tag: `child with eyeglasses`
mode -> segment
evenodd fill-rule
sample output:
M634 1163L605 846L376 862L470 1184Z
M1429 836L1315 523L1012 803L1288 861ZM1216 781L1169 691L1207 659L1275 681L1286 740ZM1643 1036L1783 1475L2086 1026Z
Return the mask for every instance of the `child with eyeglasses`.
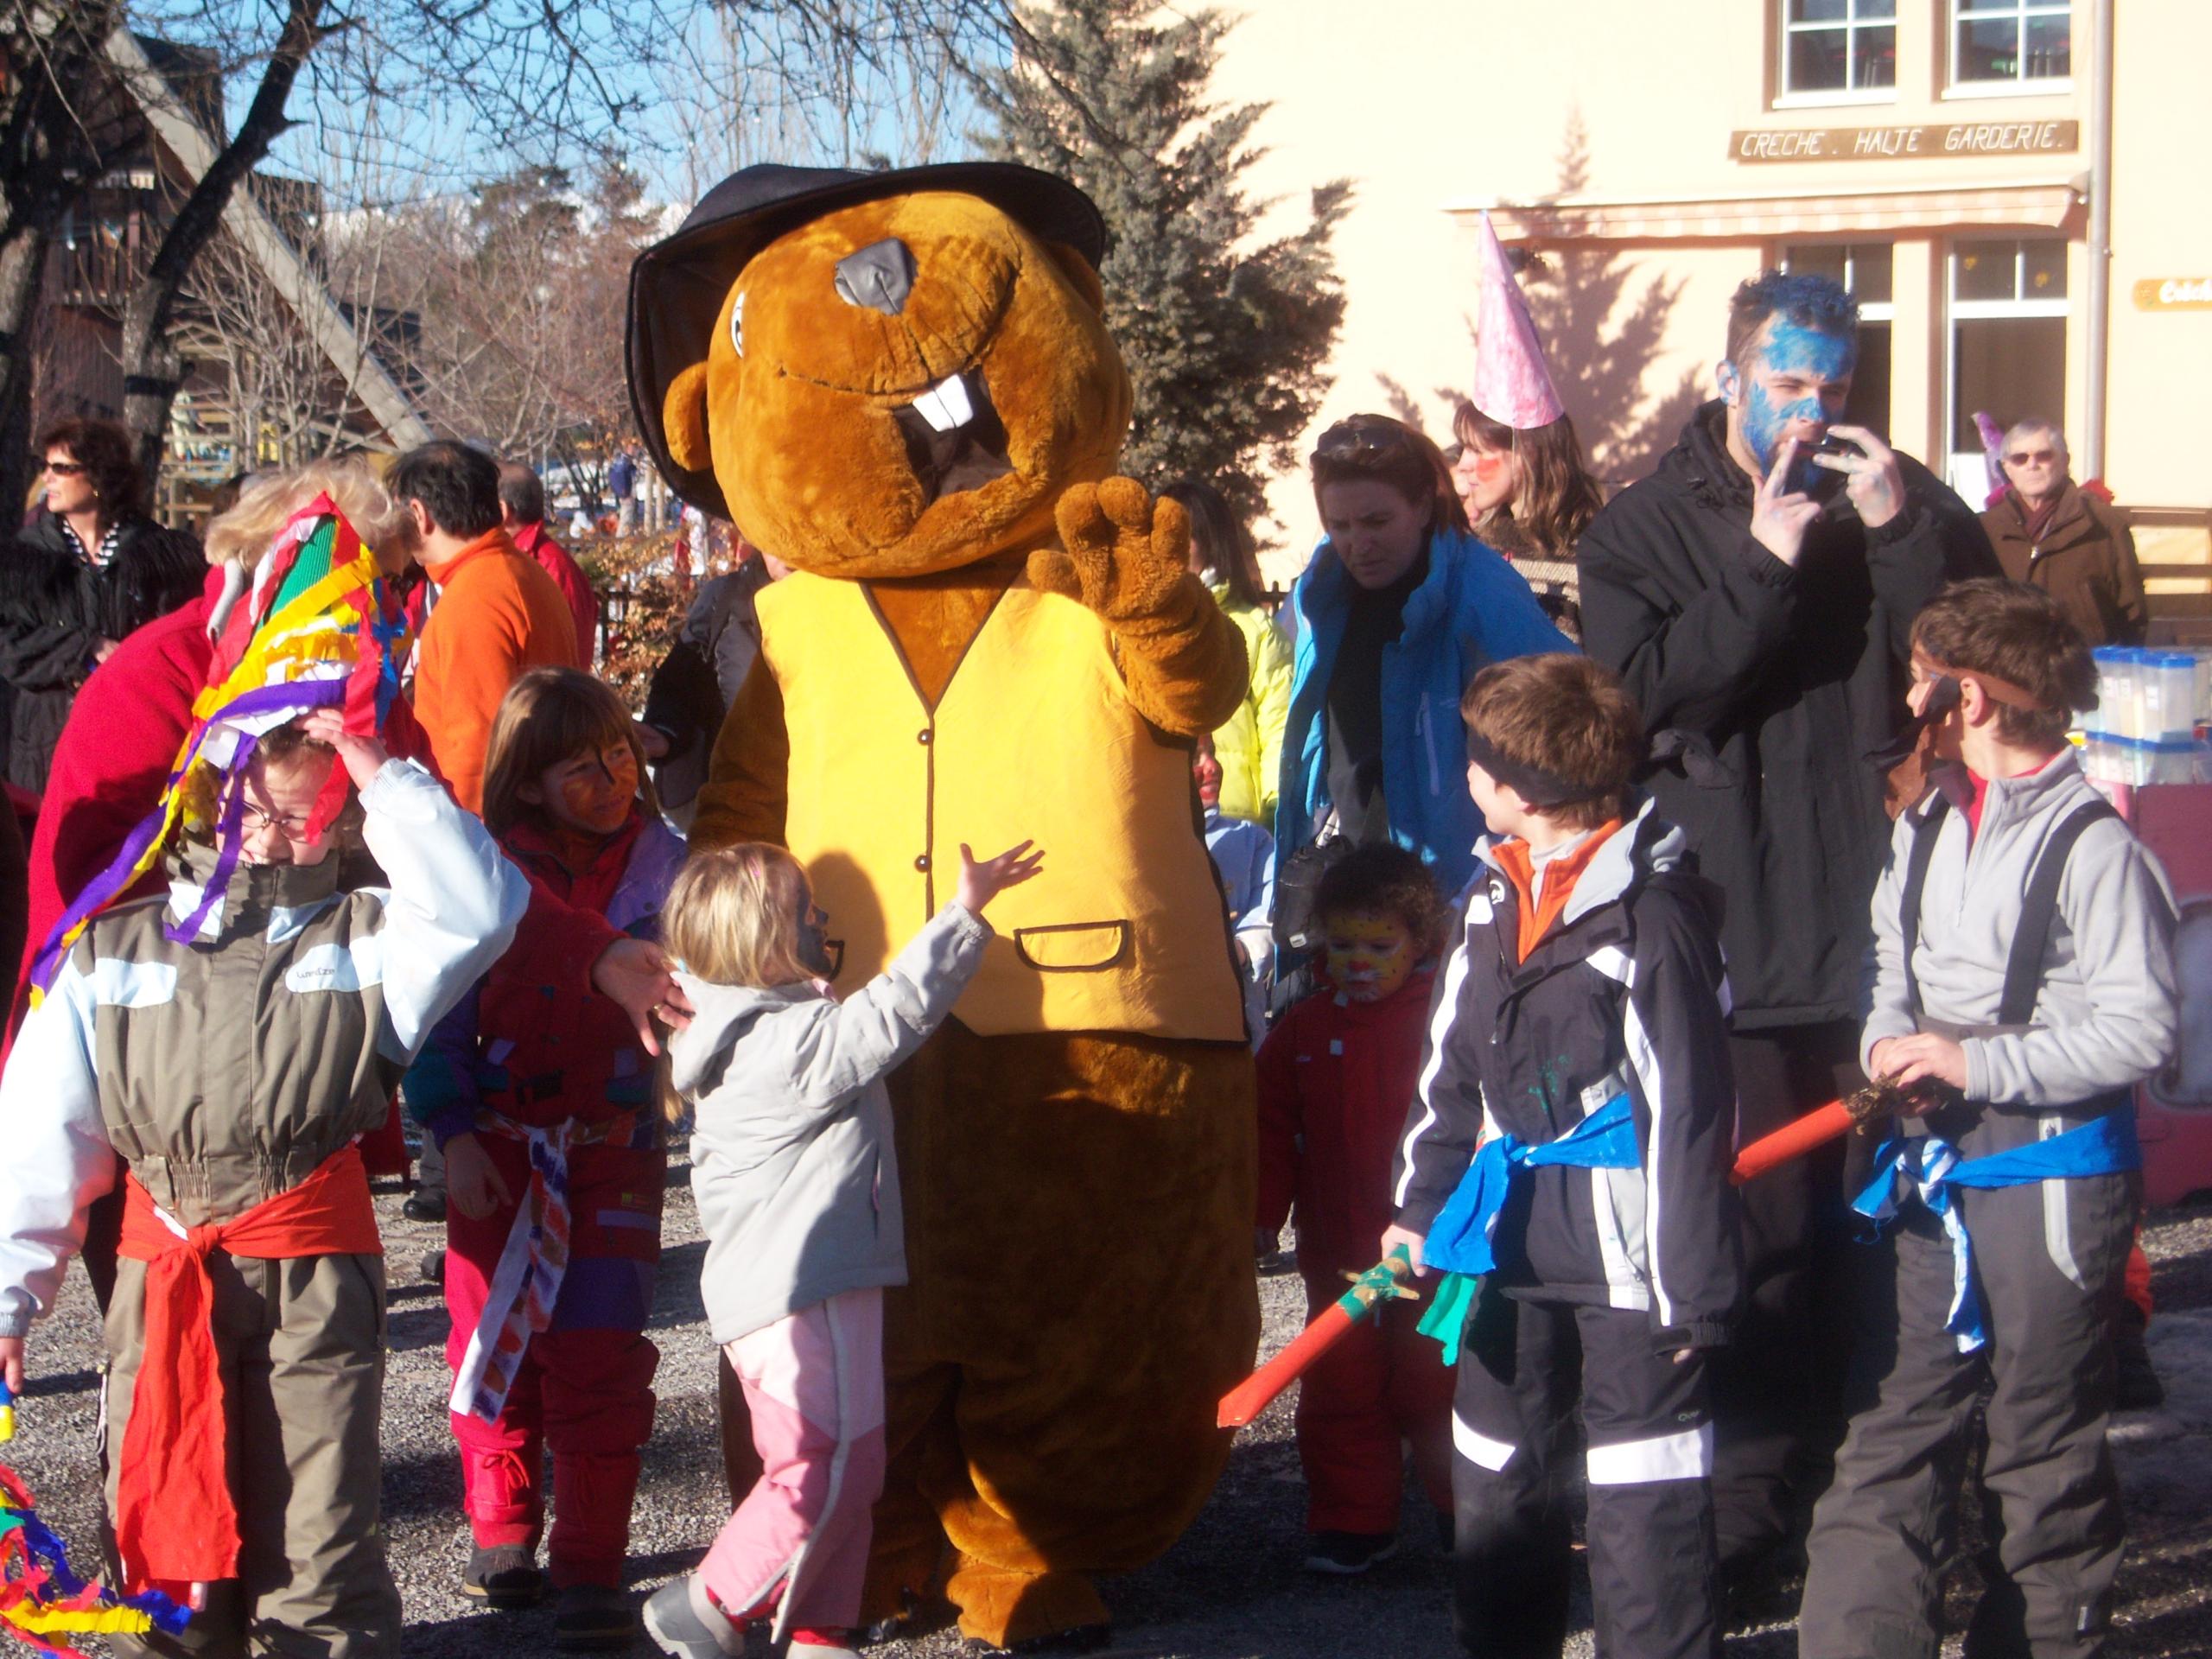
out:
M407 1077L408 1104L444 1148L449 1201L444 1282L454 1381L450 1403L474 1547L461 1579L464 1593L498 1611L537 1602L549 1579L558 1593L554 1644L565 1650L620 1645L635 1635L636 1611L620 1590L641 1452L652 1425L658 1350L645 1336L659 1252L665 1156L649 1055L627 1015L559 957L510 951L453 1010ZM606 685L573 669L537 668L516 680L495 715L487 751L482 816L507 856L570 906L598 913L632 937L652 938L685 846L660 816L628 711ZM546 1514L540 1469L550 1448L554 1508L544 1573L536 1561Z
M161 1588L194 1605L193 1651L245 1652L248 1639L291 1651L397 1653L402 1618L379 1515L381 1404L385 1330L383 1252L358 1138L383 1124L395 1078L430 1027L510 941L529 887L437 781L326 709L255 734L242 773L244 830L234 841L215 831L226 810L202 767L189 774L168 892L100 911L69 949L16 1042L0 1090L11 1154L0 1161L0 1375L19 1394L30 1319L52 1310L67 1257L83 1246L89 1211L125 1170L118 1272L108 1308L102 1425L114 1550L126 1589ZM355 825L385 874L377 887L342 889L336 852ZM318 801L350 780L359 798L330 830L309 833ZM175 1652L166 1637L149 1637L144 1651Z

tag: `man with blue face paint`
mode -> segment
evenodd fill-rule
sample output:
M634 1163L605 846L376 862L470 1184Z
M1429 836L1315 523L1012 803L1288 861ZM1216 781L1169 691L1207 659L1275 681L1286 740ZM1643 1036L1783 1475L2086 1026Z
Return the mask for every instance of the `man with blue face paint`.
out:
M1661 814L1686 830L1704 874L1723 887L1739 1145L1858 1086L1856 1010L1871 931L1870 899L1889 844L1888 779L1872 760L1904 721L1911 618L1949 581L1997 572L1975 515L1924 467L1843 416L1856 364L1857 307L1827 279L1767 271L1734 295L1717 400L1699 409L1654 475L1625 489L1590 524L1579 546L1586 650L1624 675L1665 759L1649 785ZM1839 1143L1826 1163L1804 1159L1763 1176L1742 1190L1749 1304L1731 1347L1714 1356L1714 1514L1724 1577L1740 1591L1802 1533L1842 1427L1840 1265L1850 1242Z

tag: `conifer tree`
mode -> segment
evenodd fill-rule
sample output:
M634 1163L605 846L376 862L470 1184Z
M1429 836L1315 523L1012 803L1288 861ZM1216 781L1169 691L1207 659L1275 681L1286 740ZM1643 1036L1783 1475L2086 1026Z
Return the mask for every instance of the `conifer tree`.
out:
M1135 383L1135 416L1122 469L1155 490L1181 477L1198 477L1219 486L1249 524L1264 513L1262 479L1298 463L1294 445L1326 387L1325 369L1344 307L1328 245L1350 202L1350 186L1336 181L1313 191L1309 221L1294 234L1253 246L1250 238L1268 203L1249 199L1239 179L1262 153L1250 140L1266 104L1219 107L1206 98L1211 71L1234 19L1211 9L1173 16L1147 0L1058 0L1049 6L1018 7L1014 60L982 91L996 130L984 137L989 154L1053 172L1083 188L1101 207L1110 237L1103 272L1107 319Z

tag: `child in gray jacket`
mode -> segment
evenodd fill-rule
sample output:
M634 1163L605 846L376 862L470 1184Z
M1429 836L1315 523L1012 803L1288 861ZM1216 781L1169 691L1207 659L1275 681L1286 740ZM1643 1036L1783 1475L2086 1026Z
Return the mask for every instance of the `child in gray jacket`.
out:
M1798 1640L1805 1659L1934 1652L1969 1435L1980 1405L1981 1500L1999 1563L1966 1638L1968 1652L2087 1659L2102 1651L2123 1535L2119 1490L2104 1433L2113 1393L2113 1339L2136 1205L2133 1085L2169 1058L2177 1026L2171 899L2158 864L2082 775L2065 735L2074 709L2095 707L2095 675L2086 645L2047 593L1989 579L1955 585L1922 610L1912 628L1913 710L1936 738L1935 789L1898 819L1891 856L1875 895L1873 970L1861 1056L1868 1073L1912 1092L1913 1106L1877 1156L1878 1178L1856 1206L1885 1232L1853 1348L1851 1427L1814 1520Z
M741 1653L746 1624L774 1615L777 1637L811 1659L849 1653L886 1456L880 1340L883 1287L906 1281L890 1104L882 1080L944 1019L980 963L991 931L980 913L996 893L1037 874L1043 858L1026 843L979 863L963 844L957 895L875 979L841 1004L827 993L835 969L820 910L798 864L783 849L753 842L694 856L673 885L663 912L664 938L696 1014L668 1045L673 1087L696 1112L692 1185L709 1245L701 1278L709 1327L741 1382L764 1472L694 1573L667 1586L646 1605L645 1628L663 1651L690 1659Z

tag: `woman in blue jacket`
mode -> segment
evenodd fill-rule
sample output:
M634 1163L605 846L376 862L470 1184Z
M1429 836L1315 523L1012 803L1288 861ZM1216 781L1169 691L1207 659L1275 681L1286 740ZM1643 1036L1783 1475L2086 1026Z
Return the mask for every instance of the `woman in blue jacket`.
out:
M1466 758L1459 703L1464 687L1487 664L1515 656L1575 649L1548 620L1525 581L1497 553L1473 537L1440 450L1419 431L1386 416L1357 414L1328 429L1310 462L1325 539L1296 585L1293 601L1300 620L1291 704L1284 741L1275 834L1281 858L1313 842L1330 826L1355 844L1389 840L1421 854L1446 893L1459 893L1474 873L1473 845L1484 825L1465 784Z

